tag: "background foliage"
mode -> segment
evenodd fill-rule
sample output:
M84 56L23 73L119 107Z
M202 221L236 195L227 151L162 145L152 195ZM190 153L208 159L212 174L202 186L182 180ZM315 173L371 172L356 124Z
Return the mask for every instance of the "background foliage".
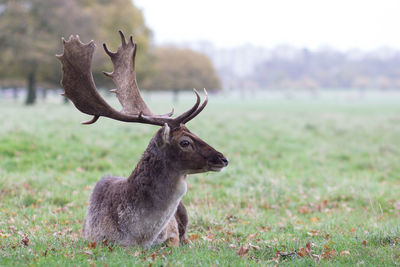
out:
M204 54L187 49L182 49L171 47L160 47L153 50L154 60L154 77L143 84L143 87L149 89L162 89L175 91L186 90L189 88L206 88L211 90L220 88L220 83L213 68L211 61Z
M121 30L128 36L132 34L138 46L136 61L137 77L139 84L148 84L150 89L171 89L169 80L180 81L185 81L178 89L190 89L196 86L207 87L211 90L219 87L219 81L211 64L207 58L194 52L177 53L178 50L164 50L165 55L160 55L156 49L155 55L151 57L151 31L145 24L142 12L129 0L96 1L88 0L73 0L69 1L57 0L21 0L17 1L8 0L0 5L0 48L2 52L0 58L0 87L9 88L24 87L28 89L26 103L31 104L35 102L37 84L42 88L58 88L61 75L60 64L53 55L62 52L61 37L67 38L72 34L79 34L84 43L94 39L98 46L103 43L107 43L110 49L116 49L121 42L116 31ZM93 66L93 75L98 86L112 88L112 82L101 73L103 71L112 69L112 64L100 45L95 54ZM167 64L157 62L168 56L171 60ZM186 62L185 69L179 71L178 66L182 67L181 62ZM177 72L169 72L174 67ZM198 76L199 81L193 79ZM164 68L159 68L160 64ZM186 70L186 74L181 73ZM154 77L157 81L153 82Z

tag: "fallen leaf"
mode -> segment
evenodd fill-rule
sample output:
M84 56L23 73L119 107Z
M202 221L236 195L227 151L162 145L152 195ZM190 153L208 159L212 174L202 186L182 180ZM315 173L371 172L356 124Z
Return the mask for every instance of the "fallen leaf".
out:
M193 234L189 236L189 240L191 240L191 241L199 239L199 235L197 234Z
M310 218L309 222L311 223L315 223L320 221L320 218L318 217L314 217Z
M316 236L320 234L321 232L318 230L311 230L311 231L306 233L310 236Z
M132 254L131 255L135 257L141 256L139 255L141 254L140 251L136 251Z
M298 209L298 213L302 214L311 213L312 211L309 207L305 206L300 207Z
M88 255L93 255L93 252L89 250L86 250L81 253Z
M305 248L304 247L300 247L298 252L297 253L298 256L303 257L307 256L307 252Z
M256 245L254 245L250 243L248 244L249 248L251 248L256 250L260 250L260 247Z
M202 236L202 239L206 241L213 242L215 238L215 235L213 234L209 231L207 231L207 236Z
M0 238L6 238L10 236L10 234L5 233L1 233L0 231Z
M241 257L246 257L248 253L249 249L247 246L241 246L238 252L238 255Z
M97 245L96 242L90 242L89 241L88 248L95 249Z
M154 261L157 257L157 256L156 252L154 252L147 257L151 257L152 260Z
M276 253L273 259L271 260L277 263L278 266L279 264L279 260L281 256L280 251L276 251Z
M24 246L28 246L30 241L27 234L24 234L23 239L22 237L21 242Z
M336 250L329 250L329 248L322 254L321 255L321 256L323 259L332 258L334 257L336 252L334 251Z
M247 238L247 240L251 240L255 238L258 234L259 233L253 233L255 234L250 234Z
M111 246L109 245L107 240L105 239L103 239L102 244L107 247L110 252L113 252L113 250Z
M267 227L263 226L260 228L262 232L270 231L271 229L271 227Z
M306 244L306 250L308 254L311 252L311 244L312 243L308 242Z
M48 252L47 248L42 254L43 257L46 257Z
M309 242L307 242L305 247L300 247L298 252L297 253L298 256L300 257L304 257L309 255L311 251L311 243Z

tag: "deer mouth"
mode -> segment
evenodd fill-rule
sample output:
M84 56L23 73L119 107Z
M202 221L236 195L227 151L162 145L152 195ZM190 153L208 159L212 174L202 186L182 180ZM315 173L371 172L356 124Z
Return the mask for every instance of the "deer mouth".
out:
M209 169L210 171L219 172L226 167L223 165L218 166L214 165L215 166L209 166Z
M228 160L224 157L221 157L217 160L215 159L209 162L209 170L212 171L218 172L225 168L228 164Z

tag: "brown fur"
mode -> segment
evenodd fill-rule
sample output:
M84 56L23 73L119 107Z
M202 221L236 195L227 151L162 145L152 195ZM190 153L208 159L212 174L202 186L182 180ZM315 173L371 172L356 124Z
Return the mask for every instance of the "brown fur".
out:
M185 240L188 221L186 209L181 201L182 196L186 193L186 178L187 174L211 171L218 171L227 165L227 161L222 154L218 152L188 130L186 126L182 125L170 131L168 126L162 127L155 135L150 142L140 161L132 173L127 179L110 176L103 177L96 185L91 195L82 232L85 238L94 241L106 240L128 246L136 245L149 246L163 243L168 240L169 245L176 246L181 241ZM191 143L188 147L182 147L182 139Z

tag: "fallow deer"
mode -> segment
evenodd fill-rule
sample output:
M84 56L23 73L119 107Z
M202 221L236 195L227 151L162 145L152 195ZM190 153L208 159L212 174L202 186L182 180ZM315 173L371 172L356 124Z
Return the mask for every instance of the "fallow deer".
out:
M108 50L107 46L103 44L105 51L111 59L114 67L113 73L103 73L112 79L118 89L113 89L123 109L119 112L107 104L97 91L91 71L91 64L95 46L93 41L85 44L80 41L79 36L71 36L67 41L63 39L63 53L56 56L61 60L63 75L61 83L65 91L63 94L71 100L77 109L84 113L95 116L82 124L90 124L96 122L100 116L126 122L134 122L162 126L154 135L136 167L128 178L105 176L96 184L91 195L82 231L84 238L93 241L101 241L105 240L125 246L148 246L166 243L176 247L184 239L187 231L188 217L181 199L187 190L186 178L188 174L212 171L219 171L228 165L228 161L224 156L187 129L184 125L199 114L207 104L208 97L205 89L205 101L200 106L200 96L194 89L197 99L193 107L176 118L172 118L173 111L165 115L154 115L143 101L136 80L135 63L136 45L130 36L128 43L120 30L121 44L115 53Z

